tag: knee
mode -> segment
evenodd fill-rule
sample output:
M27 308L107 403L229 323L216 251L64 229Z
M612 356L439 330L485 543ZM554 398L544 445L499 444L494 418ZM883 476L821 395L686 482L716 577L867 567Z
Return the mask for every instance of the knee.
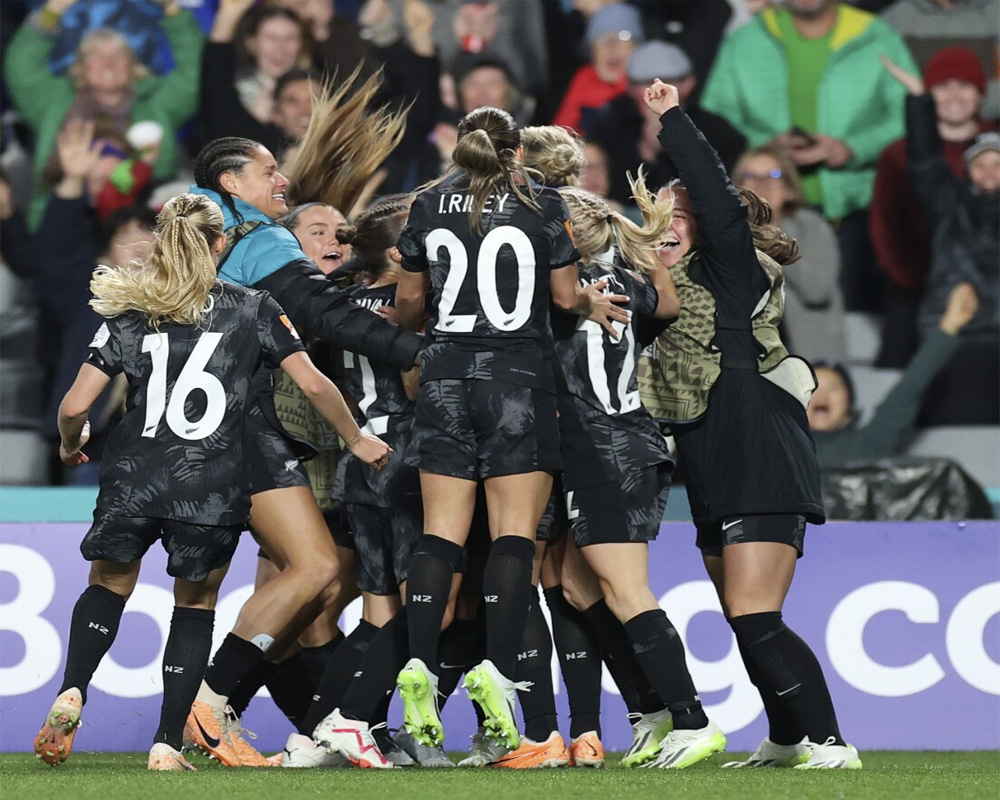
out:
M583 612L588 606L584 595L580 592L579 587L572 579L568 579L564 576L562 584L562 596L575 610Z
M295 579L310 587L311 591L322 598L324 606L334 602L341 591L339 564L335 556L330 557L318 556L307 563L293 569Z
M623 623L643 612L659 608L658 604L647 586L638 586L630 584L618 584L602 580L600 584L607 604L612 613Z
M120 596L127 601L133 592L137 582L139 571L137 561L135 571L124 572L119 569L106 569L102 568L104 562L96 561L91 564L88 582L90 586L100 586Z

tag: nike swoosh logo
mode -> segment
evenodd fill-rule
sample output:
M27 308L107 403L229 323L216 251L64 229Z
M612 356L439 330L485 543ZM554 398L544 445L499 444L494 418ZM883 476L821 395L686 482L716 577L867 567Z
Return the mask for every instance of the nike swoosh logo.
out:
M741 519L727 523L722 524L721 529L723 532L743 522L742 517Z
M800 683L784 691L776 691L776 695L780 697L785 695L801 687L801 683Z
M195 721L199 730L207 745L211 748L216 748L221 744L220 740L212 737L206 732L200 721L196 716Z

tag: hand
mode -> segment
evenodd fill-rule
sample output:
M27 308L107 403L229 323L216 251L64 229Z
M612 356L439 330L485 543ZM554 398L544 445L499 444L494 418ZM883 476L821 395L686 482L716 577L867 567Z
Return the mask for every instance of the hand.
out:
M153 2L160 6L163 10L165 16L172 16L178 13L181 9L179 0L153 0Z
M91 120L74 118L69 120L57 136L57 154L64 177L74 180L84 180L96 165L100 157L101 144L94 140L95 122Z
M978 298L974 288L969 282L964 282L955 286L950 292L945 311L939 322L939 328L944 332L952 336L957 335L974 316L979 307Z
M89 420L85 422L80 434L78 442L74 450L67 448L65 442L60 444L59 452L61 461L70 466L77 466L83 463L89 463L89 457L82 452L82 448L89 441L91 428Z
M393 451L386 443L376 436L360 432L357 438L346 444L354 455L377 471L381 471L388 463L389 454Z
M434 56L435 48L432 33L435 16L433 11L424 0L404 0L403 11L403 20L406 31L406 35L411 49L417 55L425 58Z
M377 313L383 318L394 323L399 324L398 312L394 306L384 305L377 309Z
M14 206L10 187L6 179L0 178L0 220L8 220L14 215Z
M900 83L907 91L911 96L919 96L925 93L926 90L923 81L919 75L914 75L904 70L885 55L881 55L880 60L890 75Z
M615 322L625 326L630 322L631 316L630 312L614 304L627 303L630 298L624 295L607 294L603 291L607 288L607 281L603 280L586 287L584 291L588 298L590 306L590 312L587 318L602 326L614 339L620 338L621 333L615 326Z
M478 3L464 3L459 6L453 18L453 31L457 40L461 42L467 37L473 37L479 39L483 45L490 42L496 35L497 27L498 3L494 2L482 2Z
M241 18L254 4L254 0L221 0L208 38L211 42L224 43L232 41L235 35L236 29Z
M659 117L672 108L679 106L679 97L677 87L664 83L656 78L652 85L646 89L644 97L647 107Z
M793 145L789 153L798 166L808 166L818 164L823 164L832 169L837 169L846 165L853 157L853 152L843 141L824 134L816 133L813 137L813 143L802 146L795 146L794 141L796 137L792 134Z

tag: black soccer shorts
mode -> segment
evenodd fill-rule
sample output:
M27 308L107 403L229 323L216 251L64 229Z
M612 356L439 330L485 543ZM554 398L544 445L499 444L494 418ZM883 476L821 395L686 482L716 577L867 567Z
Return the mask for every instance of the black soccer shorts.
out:
M398 593L399 584L406 580L413 552L423 533L423 514L418 495L415 502L411 501L393 508L386 508L357 504L345 504L346 515L354 537L356 582L360 590L377 595L394 595Z
M249 473L249 489L251 495L274 489L300 487L311 488L311 483L305 468L293 452L287 440L262 415L248 415L245 420L246 427L244 455L245 459L244 469Z
M417 452L407 460L410 464L431 473L471 480L540 471L552 472L561 468L555 395L543 391L505 382L469 379L429 381L421 385L412 430Z
M806 520L804 516L793 514L748 515L725 517L707 526L698 526L696 544L704 555L721 557L724 546L746 542L773 542L790 545L796 549L798 558L803 555Z
M211 526L158 518L125 517L94 510L94 522L79 547L86 561L102 560L118 563L129 563L141 558L158 538L168 554L167 573L172 577L195 582L203 580L211 571L229 563L235 553L243 526Z
M658 534L669 491L672 468L671 462L664 462L624 474L618 482L608 482L594 486L566 492L566 504L569 521L573 528L574 539L578 547L608 543L648 542L654 540Z

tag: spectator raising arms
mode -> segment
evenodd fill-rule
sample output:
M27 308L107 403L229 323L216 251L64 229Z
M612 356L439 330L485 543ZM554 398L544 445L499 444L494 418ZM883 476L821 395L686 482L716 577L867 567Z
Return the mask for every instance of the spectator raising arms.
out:
M175 132L197 109L200 56L203 38L195 19L174 0L162 0L164 11L162 27L170 42L176 67L166 76L150 76L121 36L110 30L96 30L84 36L69 75L55 76L47 67L62 13L77 0L50 0L15 33L5 60L5 79L15 105L36 135L34 195L28 213L30 226L37 227L50 191L41 176L53 151L57 134L68 117L81 118L101 123L122 139L132 122L151 120L160 124L164 131L162 147L153 174L155 180L172 178L177 169L178 145Z

